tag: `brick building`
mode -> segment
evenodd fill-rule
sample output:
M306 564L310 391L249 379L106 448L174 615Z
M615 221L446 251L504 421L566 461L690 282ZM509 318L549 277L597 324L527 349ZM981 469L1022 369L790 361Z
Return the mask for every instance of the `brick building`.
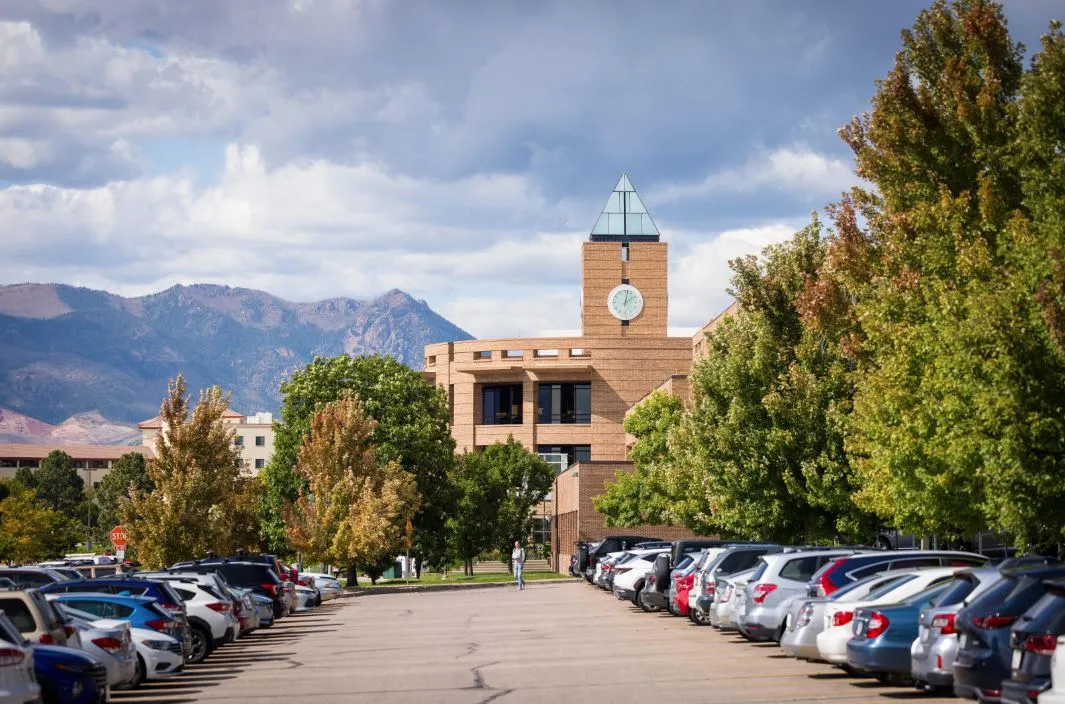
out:
M460 341L428 345L425 349L425 380L446 390L451 410L451 429L459 451L479 449L512 436L553 463L559 473L552 501L544 505L538 519L539 534L551 544L550 551L554 556L570 554L574 541L594 539L607 534L602 515L595 512L590 501L617 472L631 470L623 420L632 407L658 387L687 397L687 375L706 328L693 337L668 335L668 244L660 241L659 231L627 177L622 175L582 250L582 328L580 336ZM688 532L667 527L646 528L649 535L678 537Z

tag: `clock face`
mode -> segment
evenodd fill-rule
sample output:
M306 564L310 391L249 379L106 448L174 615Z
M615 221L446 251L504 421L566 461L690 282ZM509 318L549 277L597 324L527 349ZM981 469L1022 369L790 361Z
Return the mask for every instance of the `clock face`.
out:
M642 310L644 302L642 295L639 290L629 284L623 284L614 288L609 294L607 304L612 315L621 320L631 320L637 317Z

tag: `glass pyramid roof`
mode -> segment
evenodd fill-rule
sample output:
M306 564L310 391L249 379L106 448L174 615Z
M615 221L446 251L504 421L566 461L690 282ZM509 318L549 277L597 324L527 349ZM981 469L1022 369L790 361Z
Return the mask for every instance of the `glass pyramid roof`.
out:
M591 232L591 241L659 241L659 232L641 199L629 180L627 174L623 174L610 195L608 201Z

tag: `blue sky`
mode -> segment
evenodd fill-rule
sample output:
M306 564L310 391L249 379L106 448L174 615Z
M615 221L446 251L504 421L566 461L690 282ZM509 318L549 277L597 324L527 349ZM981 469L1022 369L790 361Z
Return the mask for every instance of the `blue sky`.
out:
M218 2L79 0L0 0L0 283L58 280L134 296L181 283L208 282L259 288L292 300L371 296L395 287L406 290L481 338L578 328L580 247L620 173L628 172L671 247L670 324L679 329L700 325L727 304L728 260L786 237L852 183L850 155L834 132L865 107L899 46L899 30L912 23L924 2L773 1L447 2L408 0L250 0ZM1059 0L1016 0L1005 5L1014 37L1032 48L1051 17L1065 15Z

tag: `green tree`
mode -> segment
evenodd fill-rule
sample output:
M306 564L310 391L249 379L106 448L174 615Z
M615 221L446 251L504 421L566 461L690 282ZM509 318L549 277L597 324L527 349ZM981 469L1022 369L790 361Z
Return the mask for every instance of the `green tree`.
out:
M307 484L295 501L284 508L288 536L294 545L312 558L337 564L358 564L365 568L372 581L381 575L374 569L384 561L391 559L400 548L405 528L417 508L419 499L413 477L402 470L396 461L381 461L372 443L377 424L363 413L360 402L349 393L338 400L326 404L312 416L310 431L302 443L297 456L296 471Z
M281 507L287 502L295 501L305 484L294 469L299 449L310 429L311 417L324 405L352 392L359 400L365 414L376 422L372 442L380 461L394 462L414 477L421 502L413 521L414 533L414 554L419 557L419 564L436 564L446 556L446 519L453 501L448 475L454 460L454 442L450 434L448 404L444 392L426 384L419 373L388 357L379 355L356 357L342 355L331 358L317 358L282 384L281 421L277 423L274 455L264 473L266 488L262 501L263 538L270 549L284 554L291 550L286 543Z
M486 461L494 467L505 490L504 497L499 509L498 522L497 545L503 554L509 555L515 541L526 542L532 534L533 522L533 508L544 501L554 483L554 470L548 463L510 436L506 442L489 444L482 452Z
M506 498L507 486L496 462L498 452L467 451L456 458L451 474L451 481L456 497L454 507L446 522L451 553L463 562L464 574L472 574L473 560L480 554L498 546L500 510Z
M634 407L624 420L624 430L636 439L629 453L635 468L630 472L618 472L613 481L607 484L603 494L592 499L596 510L605 515L607 526L634 527L645 524L659 525L671 522L670 507L672 503L665 469L672 457L668 444L669 434L680 424L684 411L684 402L680 397L656 390L645 400Z
M61 514L44 506L38 501L34 491L18 482L4 480L5 497L0 502L0 560L18 564L59 557L76 545L79 535L79 523L75 519Z
M85 484L74 465L74 459L68 454L60 450L52 450L42 462L40 468L34 472L34 478L37 501L42 505L64 515L73 516L85 515L84 511L78 512L84 507L85 495Z
M33 469L29 467L23 466L17 469L14 477L14 481L29 489L36 489L37 485L37 481Z
M217 386L200 392L198 405L190 411L185 382L180 374L171 384L160 409L164 430L155 438L155 456L148 460L147 472L152 488L135 490L119 499L119 518L129 534L129 541L145 564L152 567L165 566L177 561L202 557L209 549L225 555L239 548L251 548L259 530L252 492L254 483L241 475L238 463L239 455L233 443L234 431L222 418L228 407L228 398Z
M97 507L98 525L105 534L121 522L119 511L121 498L129 498L138 492L149 493L156 488L149 475L147 463L142 453L130 452L124 454L113 463L111 471L102 479L93 496Z

